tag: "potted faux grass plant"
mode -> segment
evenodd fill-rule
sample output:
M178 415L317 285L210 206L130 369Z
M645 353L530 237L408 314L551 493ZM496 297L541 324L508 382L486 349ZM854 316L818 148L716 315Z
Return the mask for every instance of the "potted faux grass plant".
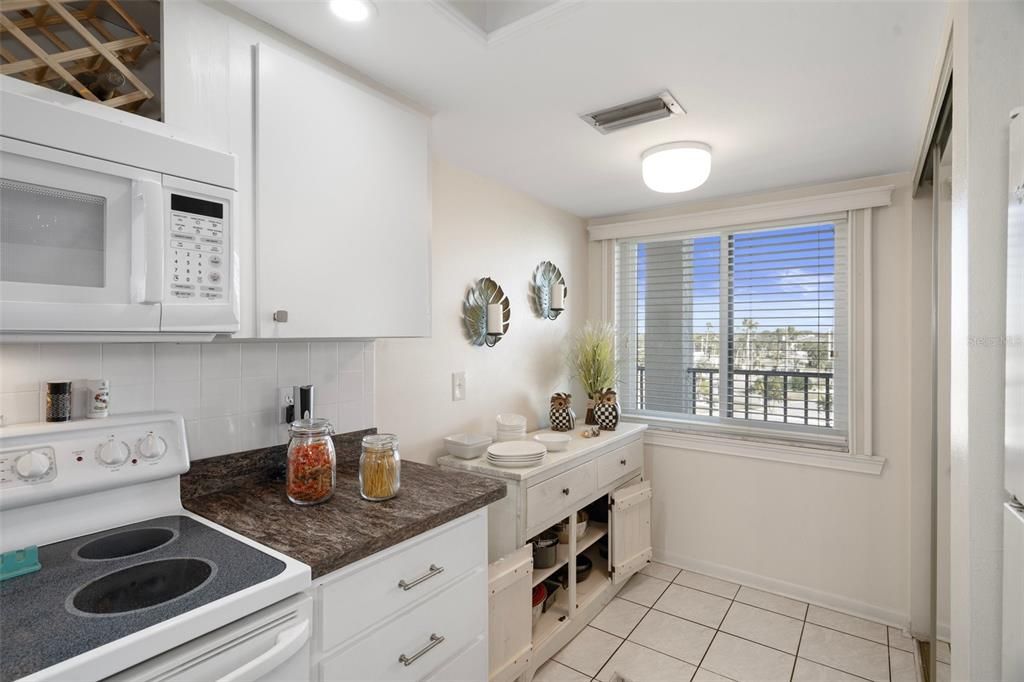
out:
M618 369L615 362L616 331L610 323L588 321L575 336L572 343L569 360L573 376L581 383L588 396L586 418L585 423L589 425L597 425L594 413L595 400L602 391L616 387L618 380Z

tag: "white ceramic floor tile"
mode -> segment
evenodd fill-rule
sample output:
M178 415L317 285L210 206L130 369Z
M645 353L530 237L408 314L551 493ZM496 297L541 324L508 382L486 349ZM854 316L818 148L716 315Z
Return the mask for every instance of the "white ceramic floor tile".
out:
M648 611L647 607L619 598L615 598L591 621L590 625L606 632L625 638L637 625Z
M549 660L539 668L533 678L534 682L590 682L590 677L561 664L554 660Z
M610 682L616 674L631 681L644 682L684 682L690 680L696 670L696 667L663 654L627 641L617 651L595 678L601 682Z
M652 609L643 619L629 637L629 640L671 656L698 665L708 648L715 634L714 630L692 622Z
M799 657L796 662L792 682L863 682L863 678L858 677Z
M667 581L671 581L679 574L680 569L656 562L649 562L640 572L645 575Z
M623 640L593 627L586 627L571 641L554 656L554 660L576 670L591 676L596 675L612 655Z
M888 626L888 642L889 646L908 652L913 652L914 640L900 629Z
M868 640L813 624L807 623L800 643L799 656L834 668L870 679L884 682L889 679L888 647Z
M870 621L835 611L811 605L807 613L807 621L887 645L887 637L886 626Z
M722 676L701 667L694 676L692 682L732 682L729 678Z
M917 682L916 665L913 653L891 648L889 650L890 672L891 682Z
M950 644L947 642L937 641L936 646L936 656L938 661L948 664L951 664L950 655Z
M619 597L646 606L652 606L665 591L671 583L637 573L629 580L619 593Z
M739 588L739 585L701 574L683 570L675 578L673 582L689 587L721 596L730 599L734 598Z
M673 584L664 593L653 606L658 610L714 628L719 626L729 607L730 601L721 597Z
M796 655L803 627L803 621L745 604L734 602L730 608L721 626L722 631Z
M761 608L802 620L806 616L807 604L775 594L743 586L736 595L735 599L743 603Z
M938 662L936 664L936 682L950 682L951 678L951 669L949 664Z
M788 682L793 668L794 656L793 656L719 631L700 666L740 682Z

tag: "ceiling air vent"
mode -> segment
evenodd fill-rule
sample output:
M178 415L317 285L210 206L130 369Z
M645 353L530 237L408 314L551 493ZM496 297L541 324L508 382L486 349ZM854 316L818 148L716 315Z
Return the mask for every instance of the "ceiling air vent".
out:
M657 95L633 101L587 114L581 115L582 119L595 129L603 134L638 125L686 113L673 96L667 90Z

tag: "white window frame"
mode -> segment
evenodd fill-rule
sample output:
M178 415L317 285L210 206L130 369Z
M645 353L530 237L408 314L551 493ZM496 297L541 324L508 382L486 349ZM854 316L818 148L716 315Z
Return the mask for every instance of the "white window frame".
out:
M656 445L881 475L886 458L872 454L872 251L873 207L891 205L892 185L874 185L862 189L707 211L621 221L607 220L591 223L591 273L599 279L592 291L598 298L590 303L591 316L614 323L618 282L616 270L616 238L657 238L663 235L690 236L710 232L805 223L828 214L846 213L848 255L846 292L847 318L847 436L841 439L832 434L790 436L784 428L759 426L706 424L694 419L629 415L627 420L648 423L647 442Z

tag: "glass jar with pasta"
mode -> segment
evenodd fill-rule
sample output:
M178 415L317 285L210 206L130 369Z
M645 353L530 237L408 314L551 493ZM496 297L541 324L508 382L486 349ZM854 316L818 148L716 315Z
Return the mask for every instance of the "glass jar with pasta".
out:
M363 498L372 501L380 501L390 499L398 493L400 485L400 459L397 436L390 434L376 434L365 436L362 440L362 447L359 468L360 493Z
M287 496L291 502L301 505L310 505L324 502L330 498L335 490L336 472L336 453L332 439L333 429L328 420L307 418L293 422L289 427L290 438L287 454L286 485Z

